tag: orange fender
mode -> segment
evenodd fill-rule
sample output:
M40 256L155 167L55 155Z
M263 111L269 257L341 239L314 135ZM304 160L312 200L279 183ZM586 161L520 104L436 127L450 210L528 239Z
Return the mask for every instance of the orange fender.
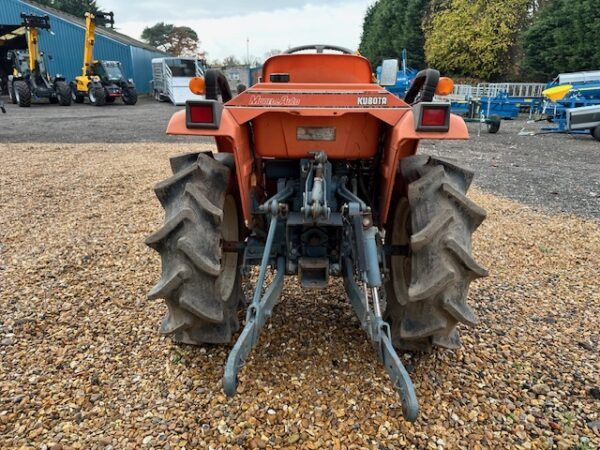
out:
M412 111L405 113L388 134L385 151L380 170L382 182L380 200L382 225L386 223L392 197L398 165L400 160L409 156L416 154L418 146L420 140L426 139L431 140L467 140L469 137L468 129L463 119L457 115L451 114L449 128L448 132L419 132L415 130L414 116Z

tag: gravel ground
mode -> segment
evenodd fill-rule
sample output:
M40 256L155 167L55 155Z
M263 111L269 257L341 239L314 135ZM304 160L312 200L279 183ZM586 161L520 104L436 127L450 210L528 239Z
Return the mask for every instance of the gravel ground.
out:
M165 308L162 301L148 301L144 297L159 275L159 259L142 241L163 222L161 210L151 186L168 175L168 155L203 148L199 143L190 145L145 144L89 146L61 144L0 144L0 311L0 448L102 449L141 448L373 448L461 448L465 449L518 448L590 449L600 446L600 371L598 318L600 314L600 227L598 222L569 215L549 215L475 189L470 196L490 212L475 236L475 257L491 270L491 276L474 283L469 300L481 319L478 327L462 330L463 348L455 352L439 350L428 356L402 356L415 384L422 412L417 424L404 423L398 398L350 309L339 284L307 296L289 279L282 300L250 361L241 373L240 392L233 400L223 396L221 380L228 347L196 348L174 344L156 332Z
M472 140L464 142L423 142L423 149L429 153L452 157L477 172L476 184L489 191L551 213L560 212L572 213L589 218L600 219L600 143L587 136L572 137L564 135L518 136L518 132L526 124L523 120L503 121L499 134L489 135L484 129L478 137L479 124L469 124ZM24 143L119 143L168 142L197 144L202 138L165 135L166 125L173 112L180 108L167 103L159 103L144 95L134 108L118 102L114 105L98 108L87 104L62 107L46 104L34 105L29 109L7 104L8 114L0 116L0 142ZM32 121L40 126L32 126Z

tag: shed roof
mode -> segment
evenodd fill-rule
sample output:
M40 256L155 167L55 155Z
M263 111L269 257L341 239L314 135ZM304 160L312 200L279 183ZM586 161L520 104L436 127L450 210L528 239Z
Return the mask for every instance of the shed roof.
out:
M111 29L99 26L96 31L96 33L110 38L123 44L148 50L148 51L160 53L167 55L167 53L152 46ZM46 11L51 14L60 18L74 23L84 28L85 28L85 19L75 16L45 5L42 5L34 1L28 0L19 0L23 3L28 4L33 7Z

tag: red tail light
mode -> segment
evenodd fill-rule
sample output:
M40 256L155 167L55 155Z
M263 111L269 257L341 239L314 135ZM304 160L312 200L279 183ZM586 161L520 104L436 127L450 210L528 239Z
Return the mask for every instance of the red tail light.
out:
M213 110L212 105L190 105L190 118L192 123L201 123L199 124L213 123L214 119L213 114Z
M215 129L219 127L222 111L222 104L213 100L200 100L198 101L188 101L186 104L186 124L188 128L202 128Z
M413 109L415 121L415 127L417 131L448 131L450 119L450 103L440 103L424 102L422 103L418 103Z

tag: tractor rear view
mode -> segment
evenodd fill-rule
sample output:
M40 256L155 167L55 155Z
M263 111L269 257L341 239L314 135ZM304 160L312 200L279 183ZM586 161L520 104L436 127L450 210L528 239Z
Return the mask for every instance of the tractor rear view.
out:
M471 236L485 218L485 211L465 196L474 174L452 162L416 153L420 139L468 139L468 133L462 118L450 114L449 104L431 102L438 87L448 81L431 69L419 73L402 101L373 82L370 62L342 47L317 45L293 48L264 62L261 81L232 99L225 76L209 69L203 82L192 83L196 88L205 84L207 100L191 101L171 119L167 133L215 137L218 153L190 153L171 158L172 176L157 184L154 191L165 210L165 224L145 241L162 256L162 276L148 297L165 299L169 310L159 330L179 343L198 344L227 344L239 329L238 312L247 304L242 297L241 281L253 265L259 267L253 298L247 307L245 324L229 355L224 374L224 391L229 395L235 395L240 372L281 294L285 275L296 275L302 289L323 289L333 277L341 277L351 305L401 397L405 419L416 421L418 406L414 388L396 350L428 350L434 346L456 349L459 345L458 323L473 325L477 319L466 301L470 282L488 274L471 256ZM276 272L266 285L268 267Z

